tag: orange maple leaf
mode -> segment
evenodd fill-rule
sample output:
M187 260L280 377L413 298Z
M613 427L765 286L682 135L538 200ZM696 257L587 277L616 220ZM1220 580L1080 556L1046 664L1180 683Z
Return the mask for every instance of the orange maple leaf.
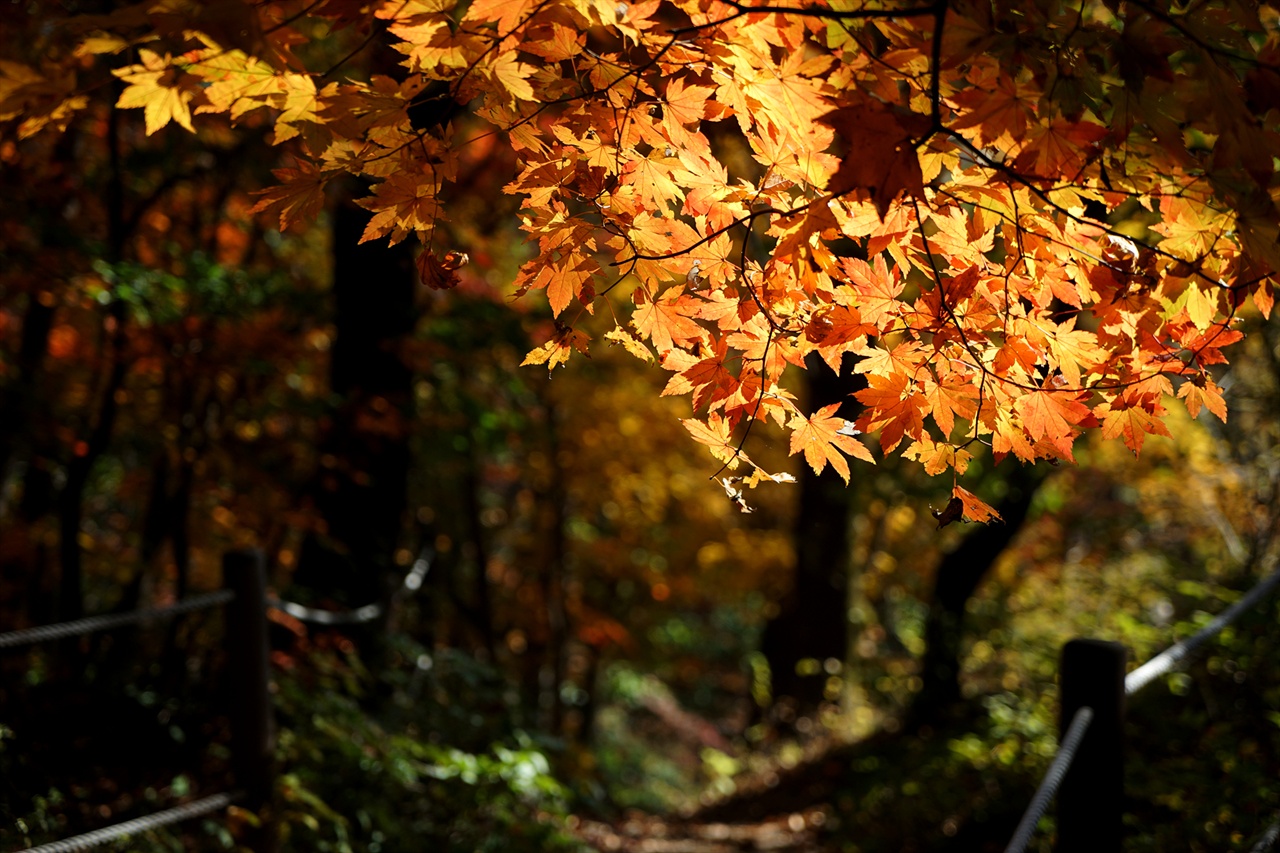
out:
M953 374L936 383L930 380L925 381L925 397L929 406L929 411L942 433L944 440L949 438L954 426L955 416L971 420L977 412L977 400L980 390L963 375Z
M865 190L883 219L893 201L904 191L915 197L923 197L923 177L914 141L928 132L931 125L929 117L920 114L893 110L881 102L869 98L859 104L841 108L825 115L819 120L833 127L849 146L849 151L827 184L826 191L838 197L855 189Z
M717 344L713 354L682 372L672 377L663 391L662 396L685 394L692 392L694 410L701 409L706 402L714 409L737 390L738 382L725 366L726 346L722 339Z
M1178 392L1177 396L1183 399L1189 414L1193 417L1197 417L1202 408L1206 408L1224 422L1227 422L1227 408L1219 387L1209 378L1202 376L1196 376L1184 382Z
M857 421L858 428L865 431L880 430L880 443L883 450L887 453L894 449L906 435L919 440L924 433L922 403L925 397L916 393L915 383L905 374L895 373L888 376L869 374L869 387L855 393L855 397L868 408Z
M1104 415L1102 423L1102 436L1106 439L1112 439L1122 435L1125 444L1137 455L1142 448L1146 434L1159 435L1169 437L1170 433L1164 423L1153 414L1140 406L1134 406L1126 408L1113 408Z
M903 305L898 299L905 285L888 267L883 255L877 254L871 264L856 258L841 258L841 269L848 277L857 297L848 300L859 308L861 320L882 329L886 328L885 318L895 318L901 313Z
M254 213L267 212L278 216L279 228L282 232L293 225L309 224L314 221L324 207L325 201L325 186L340 172L319 170L313 163L304 160L299 162L297 168L283 168L272 171L280 185L256 192L261 197L249 212Z
M874 459L868 449L852 435L848 434L849 422L835 415L841 404L835 403L824 407L808 418L796 413L788 425L792 430L790 442L790 456L803 450L806 461L816 473L821 473L828 461L847 484L850 479L849 469L844 453L874 464Z
M1035 391L1019 397L1013 405L1022 420L1023 426L1032 439L1038 440L1045 438L1063 453L1069 456L1074 437L1074 425L1079 424L1091 415L1088 408L1068 394L1045 391Z
M816 345L820 356L839 374L844 353L854 351L865 344L867 336L876 334L878 330L874 325L862 322L858 309L842 306L829 306L813 313L805 330L806 338Z
M684 347L705 337L706 333L691 317L697 315L702 302L684 294L684 285L678 285L667 290L656 300L650 299L642 288L635 289L636 310L633 315L632 322L640 336L650 339L660 354L675 347Z
M962 502L964 518L970 521L985 523L989 521L1002 521L1000 514L992 507L970 492L957 485L953 489L953 497L958 499Z
M664 117L683 125L694 124L702 120L714 91L712 87L696 86L686 86L682 78L675 78L668 85L664 95Z
M410 230L427 231L431 229L442 209L434 181L420 174L416 175L406 171L393 173L384 181L373 188L373 195L356 201L358 205L374 212L359 242L363 243L390 234L390 246L400 242Z

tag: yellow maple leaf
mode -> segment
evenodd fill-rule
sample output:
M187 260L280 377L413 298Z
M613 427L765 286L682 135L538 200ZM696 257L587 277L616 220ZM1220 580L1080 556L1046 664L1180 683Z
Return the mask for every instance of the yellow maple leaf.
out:
M521 366L547 364L549 371L566 362L574 349L589 357L587 345L589 339L586 333L562 326L550 341L528 353Z
M645 362L654 362L654 355L645 344L624 328L617 326L603 336L616 344L621 344L628 353Z
M732 423L716 413L711 413L706 422L695 418L681 420L682 425L688 430L695 440L709 448L716 459L727 464L731 470L737 467L739 452L732 439Z
M507 104L512 104L516 101L535 101L534 92L529 80L536 69L531 65L518 61L513 53L499 53L490 64L489 71L495 80L505 91Z
M363 243L390 234L390 246L400 242L410 230L427 231L433 226L440 212L440 204L435 181L429 176L404 171L391 174L386 181L375 186L373 196L358 200L357 204L375 213L359 242Z
M116 104L118 108L143 108L146 134L151 135L173 121L194 134L189 104L194 97L195 92L176 85L178 73L169 54L162 56L144 48L139 50L140 64L112 71L129 84L121 94Z

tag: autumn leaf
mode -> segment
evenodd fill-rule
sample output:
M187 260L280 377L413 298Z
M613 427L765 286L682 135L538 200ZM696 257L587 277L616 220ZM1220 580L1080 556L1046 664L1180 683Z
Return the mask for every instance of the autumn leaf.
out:
M571 354L575 350L588 356L588 337L584 332L561 326L553 338L541 346L529 352L520 366L546 364L550 370L567 362Z
M954 373L946 376L941 382L925 381L925 397L930 412L942 433L944 439L950 436L954 428L954 420L956 416L971 420L977 412L977 400L980 390L965 376Z
M325 186L339 173L335 171L322 172L311 162L304 160L298 163L297 167L277 169L272 172L280 184L258 192L259 200L249 212L254 213L268 213L278 217L279 229L283 231L296 224L302 224L314 221L325 206Z
M449 252L441 259L429 248L418 254L417 266L421 280L429 288L435 290L445 290L454 288L461 283L456 271L469 261L465 253Z
M660 354L674 347L683 347L702 338L705 332L692 318L700 308L698 301L684 294L684 285L678 285L667 290L656 300L650 299L642 289L636 288L635 297L637 306L632 318L632 322L640 336L651 341Z
M722 463L726 463L730 469L736 468L740 454L731 437L731 425L729 421L716 413L711 413L706 421L694 418L681 420L682 425L686 428L697 442L709 448L713 456Z
M816 473L821 473L828 461L847 484L851 478L845 454L873 463L874 459L865 446L848 432L849 426L848 422L834 413L841 407L838 403L824 407L812 416L807 418L797 413L788 425L792 432L790 442L790 456L803 450L806 461Z
M372 188L360 202L371 214L362 240L418 238L489 259L510 225L529 239L514 291L543 290L555 316L590 310L630 287L635 310L605 337L666 374L658 386L735 425L750 417L791 424L809 463L845 461L834 417L796 415L796 376L814 352L833 370L848 364L865 380L856 427L939 475L966 462L947 441L958 429L999 458L1070 460L1075 438L1095 429L1136 449L1164 428L1161 398L1176 391L1190 412L1226 417L1225 400L1205 369L1226 363L1250 298L1264 316L1272 310L1280 257L1280 200L1274 186L1280 136L1266 117L1280 104L1279 47L1262 41L1248 17L1187 12L1185 29L1154 19L1144 5L1105 3L1105 23L1067 11L952 4L940 29L934 15L883 15L838 21L782 7L726 14L669 0L601 1L410 0L370 7L385 28L367 29L368 13L356 0L325 0L295 17L274 7L122 7L109 15L33 21L13 37L58 45L32 65L0 59L0 124L33 143L0 150L7 168L35 170L76 116L105 116L112 99L95 81L111 56L128 56L117 106L142 109L148 135L176 122L223 152L260 134L288 146L289 160L252 207L283 227L308 227L323 212L328 182L347 176ZM331 44L349 42L404 57L364 76L316 66ZM555 367L587 343L566 325L526 360ZM417 263L426 286L446 289L459 281L448 257L424 252ZM128 161L146 164L161 149L123 134ZM240 210L234 182L224 209ZM1249 54L1249 63L1200 61Z
M398 173L390 176L383 182L374 187L373 196L359 199L356 203L374 213L360 240L362 244L371 240L390 235L390 246L400 242L411 231L427 232L432 228L441 210L441 206L434 183L421 181L414 175Z
M519 101L531 101L535 99L534 90L529 81L536 69L532 66L518 60L512 53L497 53L486 69L498 86L498 96L508 103Z
M857 419L858 428L865 431L880 430L880 445L886 453L893 451L906 435L918 439L923 435L924 399L908 376L900 372L887 375L872 374L868 377L869 387L855 393L855 397L866 406L866 411Z
M650 363L654 361L653 354L644 343L635 337L630 331L618 326L606 333L604 337L616 344L621 344L626 351L640 360Z
M931 513L938 522L937 529L941 529L962 518L964 507L963 501L957 496L952 496L942 510L932 510Z
M843 354L855 351L866 343L867 336L876 334L878 330L875 325L862 322L858 309L841 306L830 306L813 313L805 329L806 338L816 346L820 355L835 372L840 373Z
M1184 382L1178 391L1178 397L1183 399L1189 414L1194 418L1198 416L1202 408L1206 408L1223 422L1227 422L1227 408L1220 388L1208 377L1198 375Z
M846 276L856 296L845 298L858 308L860 321L882 328L886 327L886 321L891 320L902 312L904 305L899 299L905 285L898 276L891 272L883 256L877 254L871 264L857 258L842 258L840 264L841 270Z
M1072 316L1048 333L1050 348L1050 365L1058 369L1070 387L1076 388L1080 387L1083 373L1108 360L1106 350L1099 344L1096 333L1075 328L1076 318Z
M957 474L964 474L973 456L970 452L946 443L938 443L926 434L919 440L913 441L909 447L902 452L904 458L913 459L921 463L927 475L934 476L953 469Z
M1073 428L1090 415L1089 410L1069 394L1046 391L1034 391L1018 398L1014 405L1029 436L1035 440L1046 439L1066 455L1070 455L1070 449L1074 439Z
M1003 521L999 513L992 507L973 494L960 486L956 485L953 489L953 499L957 498L961 501L963 509L963 516L966 520L979 523L986 523L992 521Z
M138 52L141 64L117 70L113 72L129 85L122 91L116 103L119 108L143 108L146 134L151 135L173 121L190 132L195 132L191 119L190 103L195 96L195 92L178 84L180 73L172 63L172 58L167 54L163 56L142 47Z
M683 125L695 124L703 118L714 89L706 86L687 86L683 78L675 78L668 85L664 94L664 110L667 117L676 122Z
M693 408L699 409L708 404L714 409L724 404L725 400L737 390L738 382L725 364L726 356L726 344L721 340L714 351L706 358L673 377L661 394L664 395L693 393Z
M848 145L848 153L826 186L826 191L838 196L855 189L865 190L883 219L891 203L903 192L917 198L923 196L923 178L915 144L930 129L930 119L924 115L893 111L881 102L868 98L863 102L833 111L823 116L820 120L832 126Z
M1140 452L1147 434L1170 436L1169 431L1162 421L1140 406L1121 407L1114 402L1102 419L1102 436L1107 439L1122 437L1124 442L1136 455Z

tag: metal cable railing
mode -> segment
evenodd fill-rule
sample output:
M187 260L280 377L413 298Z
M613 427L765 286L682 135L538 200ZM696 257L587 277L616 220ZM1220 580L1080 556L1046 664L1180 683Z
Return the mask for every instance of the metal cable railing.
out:
M301 621L325 625L361 624L375 620L385 613L384 605L375 603L347 611L331 611L314 608L266 595L261 552L229 554L224 562L224 570L230 579L233 568L241 580L233 583L229 580L230 589L198 594L171 605L141 609L126 613L96 615L71 621L0 633L0 650L72 637L163 619L236 601L238 589L249 612L263 613L250 602L258 599L266 607L278 609ZM241 795L237 794L216 794L193 802L74 837L30 848L23 853L68 853L92 848L111 841L224 809ZM429 570L434 551L429 545L423 548L392 598L397 600L420 589ZM261 670L262 696L266 695L265 651L263 651ZM257 576L256 585L245 586L245 577ZM265 648L265 625L263 621L260 634ZM268 731L269 723L254 730Z
M96 615L72 621L28 628L0 634L0 649L27 645L87 634L160 619L170 618L181 614L226 604L234 598L234 593L228 589L194 595L172 605L141 609L125 613Z
M179 806L70 838L56 841L26 849L20 853L72 853L89 849L128 836L137 834L222 810L232 804L237 797L235 793L223 793L213 795Z
M1250 853L1269 853L1280 839L1280 818L1270 825L1258 839L1250 851Z
M280 611L302 622L328 626L363 624L376 620L384 614L385 608L381 603L372 603L352 610L334 611L311 607L294 602L273 597L266 599L267 606ZM393 596L397 598L417 590L421 587L430 566L434 551L429 547L422 550Z
M1057 791L1093 717L1093 709L1084 706L1077 710L1051 764L1020 822L1004 853L1022 853L1033 836L1037 826Z
M239 781L242 776L262 788L257 757L267 755L266 738L270 728L267 675L264 562L260 551L227 552L223 562L227 589L194 595L172 605L139 609L128 613L105 614L0 634L0 649L23 646L175 617L182 614L229 604L239 612L229 615L236 629L226 633L228 656L241 679L252 682L257 675L257 690L247 690L231 715L232 743L240 745L252 759L238 761L235 749L232 755L233 771ZM22 853L65 853L88 849L132 835L218 811L249 795L224 793L208 796L196 801L83 834L30 848ZM247 631L261 646L255 655L254 642L242 641ZM253 793L249 800L257 801L261 794ZM255 709L253 696L262 697Z
M380 617L384 610L382 604L374 603L347 611L332 611L304 606L294 602L271 597L266 600L267 606L285 613L302 622L323 625L342 625L367 623Z
M1125 694L1131 696L1160 676L1172 671L1202 645L1237 619L1241 614L1255 606L1280 584L1280 568L1277 568L1236 602L1225 610L1192 636L1171 646L1128 674L1125 679Z
M1275 568L1271 573L1194 635L1171 646L1131 672L1124 678L1124 694L1131 697L1160 676L1172 671L1186 661L1194 652L1247 611L1257 605L1280 584L1280 568ZM1053 760L1004 853L1023 853L1035 832L1036 827L1056 792L1076 752L1093 715L1092 709L1082 708L1076 712ZM1280 836L1280 819L1258 841L1251 853L1268 853Z

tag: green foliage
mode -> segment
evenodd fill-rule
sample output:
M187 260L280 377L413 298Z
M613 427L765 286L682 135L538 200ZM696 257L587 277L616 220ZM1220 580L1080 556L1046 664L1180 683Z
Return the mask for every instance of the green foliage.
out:
M279 761L288 770L278 782L284 850L348 853L425 849L445 851L551 851L576 849L575 842L560 830L567 813L567 791L553 777L545 752L525 733L509 729L487 746L459 748L503 727L502 719L484 718L476 711L500 699L489 692L498 682L486 667L455 653L437 663L410 642L398 642L386 678L375 678L352 656L320 651L301 661L278 681Z
M89 286L87 295L104 305L118 299L127 305L137 322L143 327L171 324L195 315L223 318L243 318L289 295L293 284L280 272L265 276L253 274L242 268L235 268L220 264L200 250L188 253L172 270L134 262L109 263L101 259L94 262L93 268L101 279L101 286Z

